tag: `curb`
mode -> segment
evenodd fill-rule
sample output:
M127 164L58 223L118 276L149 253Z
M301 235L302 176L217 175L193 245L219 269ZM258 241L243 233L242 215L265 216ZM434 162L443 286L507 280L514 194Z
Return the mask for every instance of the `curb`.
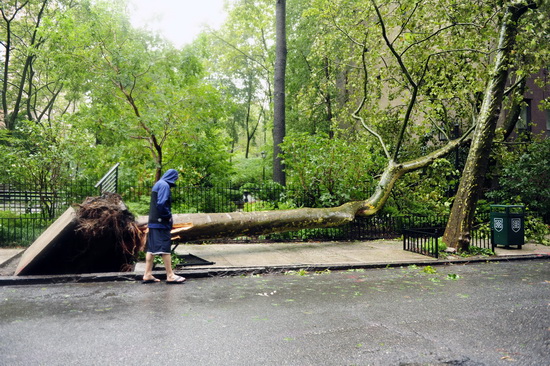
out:
M462 258L449 260L397 262L391 263L338 264L296 265L270 266L261 266L214 268L210 269L206 268L195 269L175 270L177 274L189 278L224 277L233 276L269 274L277 274L295 270L318 271L343 271L353 269L371 269L399 267L417 265L443 266L448 265L462 265L491 262L504 262L528 260L550 260L550 254L534 254L530 255L506 256L498 256L482 258ZM84 283L91 283L123 281L140 283L142 274L134 272L112 272L110 273L75 274L39 276L0 276L0 286L36 285L43 284ZM155 276L163 281L167 276L162 272L155 272Z

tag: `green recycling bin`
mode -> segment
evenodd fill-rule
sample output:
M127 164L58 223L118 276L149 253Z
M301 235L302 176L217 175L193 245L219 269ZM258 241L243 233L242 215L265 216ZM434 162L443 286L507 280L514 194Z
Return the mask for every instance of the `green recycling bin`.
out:
M491 237L491 242L494 249L497 245L512 246L510 245L517 246L520 250L524 242L524 217L525 215L524 206L518 205L491 205L490 219Z

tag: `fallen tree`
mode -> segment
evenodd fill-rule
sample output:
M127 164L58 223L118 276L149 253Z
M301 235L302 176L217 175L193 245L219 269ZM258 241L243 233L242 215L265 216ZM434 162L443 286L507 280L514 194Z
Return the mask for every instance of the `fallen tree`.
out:
M441 148L423 157L403 163L396 163L391 159L382 175L373 195L366 200L349 202L337 207L329 208L303 208L288 210L253 212L208 213L178 214L173 215L174 225L172 232L172 240L181 242L219 238L228 238L240 236L248 236L293 231L304 229L334 227L343 225L354 220L356 216L370 216L376 214L385 204L395 183L400 177L409 172L426 166L447 154L469 139L469 132L458 139L451 141ZM142 216L137 219L138 226L143 230L147 227L147 216ZM177 228L182 224L184 229Z
M71 262L80 264L85 272L87 266L93 267L95 271L129 271L133 268L134 260L139 250L143 249L144 242L142 233L136 225L134 216L130 213L118 194L107 193L99 197L88 197L80 206L76 213L76 223L75 234L78 245L74 245L74 256Z

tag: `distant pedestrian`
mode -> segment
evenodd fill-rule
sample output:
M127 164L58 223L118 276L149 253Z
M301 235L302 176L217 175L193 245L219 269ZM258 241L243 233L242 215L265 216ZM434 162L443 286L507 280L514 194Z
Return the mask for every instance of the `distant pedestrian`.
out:
M160 180L155 183L152 189L149 216L148 225L148 229L145 270L142 283L153 283L161 281L152 275L154 256L160 255L164 263L166 271L166 284L182 284L186 279L175 274L172 268L171 253L171 231L173 224L171 209L171 187L174 187L178 177L178 172L174 169L169 169Z

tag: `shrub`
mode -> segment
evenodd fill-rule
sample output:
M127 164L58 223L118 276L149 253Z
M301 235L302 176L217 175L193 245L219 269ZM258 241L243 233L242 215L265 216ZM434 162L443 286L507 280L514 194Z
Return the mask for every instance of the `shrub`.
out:
M503 158L502 165L503 165L498 182L499 186L497 190L487 193L488 197L497 203L508 204L524 204L530 211L538 213L543 218L546 223L550 223L550 186L548 183L550 180L550 138L546 140L529 144L526 148L521 148L509 153Z

